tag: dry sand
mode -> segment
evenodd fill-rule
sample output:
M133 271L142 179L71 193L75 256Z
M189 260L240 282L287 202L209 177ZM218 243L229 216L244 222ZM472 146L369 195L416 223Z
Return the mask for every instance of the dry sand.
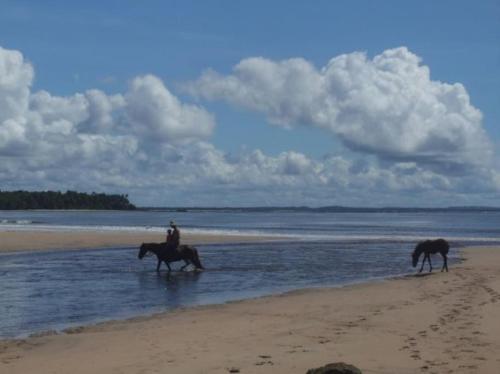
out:
M465 262L451 268L449 273L435 272L427 276L414 276L335 289L316 289L213 306L192 308L155 316L101 324L73 330L65 334L44 336L22 340L0 342L0 372L6 374L51 373L226 373L231 369L240 373L305 373L308 368L317 367L330 362L343 361L356 365L365 373L486 373L499 374L500 367L500 248L472 248L464 251Z
M107 232L99 231L84 231L68 232L46 231L0 231L0 252L28 251L45 250L58 250L117 247L124 246L130 247L139 246L144 242L161 242L165 240L165 235L157 232L137 231L111 231ZM261 237L255 236L231 235L188 234L182 232L182 243L189 244L206 244L225 243L230 242L234 243L239 242L282 240L282 238L276 237Z

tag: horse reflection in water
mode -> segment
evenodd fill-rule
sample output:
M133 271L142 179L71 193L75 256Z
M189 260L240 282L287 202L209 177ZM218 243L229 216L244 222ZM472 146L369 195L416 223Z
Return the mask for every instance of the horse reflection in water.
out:
M158 272L154 271L139 271L134 273L137 279L139 292L133 292L135 298L143 305L150 305L156 310L172 310L179 307L194 305L199 303L200 298L203 298L204 287L200 287L198 283L205 274L201 271L162 271Z
M141 259L149 252L155 254L157 258L157 266L156 270L159 271L162 261L166 264L169 271L171 271L170 262L183 261L186 263L181 268L183 271L188 265L192 264L198 270L203 270L204 268L201 263L196 248L188 245L180 245L177 249L167 245L167 243L143 243L139 249L138 258Z

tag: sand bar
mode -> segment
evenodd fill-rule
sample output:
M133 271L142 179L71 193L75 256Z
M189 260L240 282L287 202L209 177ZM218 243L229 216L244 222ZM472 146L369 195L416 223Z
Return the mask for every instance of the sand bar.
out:
M63 231L32 231L24 230L22 231L0 231L0 252L28 251L43 250L58 250L118 247L139 247L142 242L160 242L165 240L165 235L157 232L137 231L73 231L69 232ZM200 244L234 243L241 242L263 241L283 240L283 238L270 236L269 237L251 236L242 235L196 234L182 232L182 243L195 245Z
M467 261L450 269L449 273L435 272L427 276L402 278L335 289L308 290L220 305L193 308L154 316L107 323L76 329L67 334L52 335L0 343L0 373L23 373L224 373L234 369L241 373L305 373L307 369L336 361L344 361L356 365L366 373L499 373L500 363L500 248L473 248L463 251Z

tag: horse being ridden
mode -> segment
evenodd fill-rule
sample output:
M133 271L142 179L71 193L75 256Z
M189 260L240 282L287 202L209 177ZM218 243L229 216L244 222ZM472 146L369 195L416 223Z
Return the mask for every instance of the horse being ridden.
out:
M432 270L432 266L430 258L430 254L435 254L439 252L443 258L443 266L441 270L442 271L446 270L448 273L447 259L447 255L449 251L449 245L447 241L443 239L438 239L436 240L428 240L418 243L414 250L412 254L412 264L414 268L418 263L420 255L424 252L424 257L419 272L422 272L426 260L426 258L429 264L429 272L433 271Z
M149 252L154 253L157 257L157 266L156 270L159 271L162 261L167 265L169 271L171 271L170 263L183 260L186 264L180 268L184 270L189 264L193 264L197 269L204 269L199 259L198 252L195 247L187 245L181 245L177 248L174 248L166 243L143 243L140 248L137 258L141 259Z

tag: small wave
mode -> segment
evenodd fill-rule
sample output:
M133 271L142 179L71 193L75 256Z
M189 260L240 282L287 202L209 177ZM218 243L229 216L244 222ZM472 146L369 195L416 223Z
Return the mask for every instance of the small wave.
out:
M102 226L80 225L58 225L38 224L31 221L28 221L22 224L16 221L10 221L5 220L6 222L2 221L0 225L0 231L36 231L59 232L69 232L73 231L92 232L163 232L166 230L162 227L144 226Z
M29 220L18 220L17 219L16 224L28 225L33 223L33 221Z
M16 220L2 219L0 222L1 225L29 225L34 223L33 221L29 220Z
M349 234L323 233L306 234L286 233L282 233L254 230L209 229L200 229L192 228L183 230L183 232L191 234L206 235L235 236L243 236L284 239L288 239L302 241L327 241L350 242L403 242L416 242L431 239L437 239L441 237L432 237L428 235L395 235L390 233L374 235L363 235L355 233ZM446 236L446 240L454 242L500 242L500 237L476 237Z

